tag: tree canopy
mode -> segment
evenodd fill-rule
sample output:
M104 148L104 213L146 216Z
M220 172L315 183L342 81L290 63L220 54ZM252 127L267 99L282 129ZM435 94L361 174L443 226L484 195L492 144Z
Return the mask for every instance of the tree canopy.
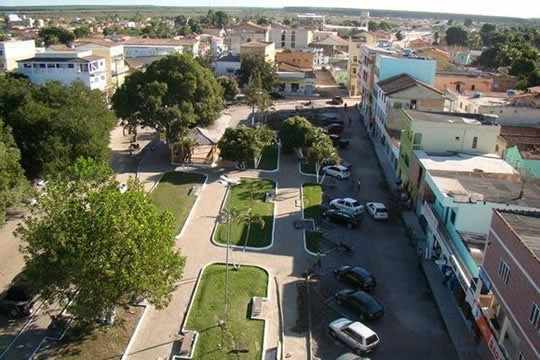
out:
M11 131L0 118L0 226L5 220L5 215L6 209L18 203L22 198L28 187L28 185L21 166L20 165L20 152L11 133Z
M287 119L282 125L279 132L279 136L284 150L289 151L305 147L308 143L310 137L310 133L313 129L312 124L308 120L303 117L298 116L294 116Z
M174 246L174 217L168 212L163 213L156 208L138 183L130 182L128 191L124 193L117 191L117 182L110 178L99 183L74 175L71 181L51 181L37 205L35 213L24 221L16 231L22 242L22 249L26 264L25 277L47 303L69 304L68 310L80 323L90 323L119 305L123 305L142 297L159 308L167 304L175 284L182 275L184 260Z
M239 92L238 84L235 79L229 77L223 76L218 78L219 83L223 89L223 93L224 97L225 100L230 101L234 100L236 96Z
M46 46L48 46L60 43L67 45L71 44L75 39L75 34L69 30L59 27L47 27L40 30L38 34L39 40Z
M454 26L449 28L448 28L446 32L446 41L449 46L462 46L466 45L468 36L468 33L462 28L458 26Z
M236 128L227 128L218 145L221 157L226 160L239 162L245 164L253 161L256 168L260 160L264 147L271 144L274 140L274 133L269 128L262 126L255 128L240 126Z
M267 92L271 92L276 79L275 71L271 64L267 63L262 57L253 55L242 57L240 70L239 73L239 82L241 86L247 85L252 79L259 78L261 82L262 86Z
M90 90L81 83L76 82L68 87L54 81L41 86L32 84L26 80L9 77L0 77L0 115L11 128L16 143L21 153L21 163L28 177L45 176L60 172L81 156L93 158L99 161L109 159L109 135L116 122L114 115L108 108L103 94L97 90Z
M177 54L167 56L153 63L143 72L135 72L127 77L124 84L116 91L112 98L112 102L114 110L118 116L130 122L152 127L159 131L163 131L168 142L174 142L180 139L185 133L186 129L198 126L206 126L212 124L219 115L223 107L223 90L211 71L203 66L189 54Z

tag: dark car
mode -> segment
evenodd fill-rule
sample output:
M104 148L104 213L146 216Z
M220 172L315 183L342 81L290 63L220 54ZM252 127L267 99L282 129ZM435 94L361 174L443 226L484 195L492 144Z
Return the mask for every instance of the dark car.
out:
M333 145L341 149L345 149L349 147L350 143L350 141L345 139L342 139L340 135L334 134L330 134L329 136L332 141Z
M337 304L343 305L355 312L360 316L362 320L375 320L382 317L384 314L384 307L372 296L361 290L345 289L335 294Z
M23 318L31 315L33 306L36 300L37 296L26 283L17 281L12 284L4 294L0 298L0 313L12 319Z
M336 278L341 281L345 282L354 287L366 291L372 291L376 286L376 280L374 276L367 270L363 268L358 266L354 266L346 265L334 271Z
M345 124L343 120L338 117L338 114L334 113L325 113L320 116L320 122L325 125L328 125L333 123L337 123L343 125Z
M339 135L344 131L344 127L342 124L336 123L332 123L325 128L325 130L328 134L332 134Z
M332 105L340 105L344 103L342 102L344 102L342 97L338 96L337 96L333 98L331 98L333 99L328 102Z
M360 216L355 216L348 213L338 209L330 208L323 211L323 217L328 220L335 223L347 226L350 229L356 227L360 224Z

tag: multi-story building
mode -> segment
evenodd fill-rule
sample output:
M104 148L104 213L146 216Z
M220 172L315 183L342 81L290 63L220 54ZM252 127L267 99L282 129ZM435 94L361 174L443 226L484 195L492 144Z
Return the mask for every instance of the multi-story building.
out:
M39 84L43 84L49 81L57 81L63 84L68 85L76 81L80 81L86 86L91 89L98 89L105 92L107 85L107 70L104 57L92 55L92 51L88 50L86 51L53 51L35 54L37 56L27 59L18 61L18 72L28 77L34 83Z
M403 73L407 74L429 85L434 85L437 62L433 59L413 56L402 53L397 56L393 55L377 54L375 60L375 83Z
M495 210L493 215L488 237L489 245L486 250L477 288L488 288L491 292L492 297L485 296L489 301L480 302L482 313L492 331L491 343L497 343L507 359L517 360L540 359L540 211L521 211Z
M240 56L236 55L230 54L223 56L214 61L213 65L215 74L219 76L235 76L239 74L240 69L241 65Z
M241 45L240 50L240 58L248 56L258 56L262 58L267 62L273 64L275 60L275 47L273 42L259 41L251 41Z
M359 76L360 65L362 61L361 50L363 45L371 46L375 44L375 38L367 32L359 32L352 34L349 38L348 50L349 56L347 70L348 68L348 86L349 96L359 96L361 93L361 88L359 85Z
M445 99L442 92L423 82L418 80L407 74L400 74L379 82L375 86L373 93L375 98L373 114L373 121L368 123L368 127L378 139L380 139L384 147L385 153L389 161L393 166L392 168L397 169L400 149L400 136L405 124L401 119L401 109L414 109L422 111L443 111Z
M123 45L108 41L90 39L86 40L78 41L77 48L79 50L91 50L94 56L102 57L105 61L107 87L106 91L109 96L113 94L115 90L123 84L126 76L127 76L129 69L125 62L124 51Z
M272 23L270 31L270 41L274 42L276 49L305 49L309 48L309 44L313 41L313 33L312 29L303 27L291 27L276 23Z
M4 41L0 42L0 72L7 71L12 71L17 69L17 61L33 57L36 52L35 44L34 40L13 40L9 41Z
M279 71L276 73L277 79L274 91L286 96L313 96L315 90L316 82L315 73L307 71Z
M309 46L313 48L323 49L324 56L331 57L329 58L336 57L342 55L346 56L347 54L349 44L348 41L342 38L335 32L322 31L318 31L314 33L313 41Z
M284 64L296 67L302 69L313 70L316 66L316 52L307 50L305 51L295 51L286 50L282 51L276 52L275 57L275 61L277 65Z
M126 58L157 57L169 55L177 53L190 53L195 57L199 55L199 39L195 38L173 39L161 39L139 38L129 38L119 42L124 47L124 54Z
M298 14L296 18L298 24L305 26L311 26L316 27L322 29L322 28L325 24L325 16L312 13L307 13L303 14Z
M407 187L410 165L414 150L422 150L433 153L443 153L450 152L476 154L495 154L501 127L493 122L491 118L476 114L466 117L462 114L454 113L439 113L423 112L415 110L401 110L401 120L403 124L403 129L400 136L399 161L397 172L406 188Z
M435 77L435 87L442 91L451 90L459 93L467 91L488 92L506 92L507 90L514 89L517 84L517 79L511 76L502 74L495 74L475 70L477 71L438 71Z
M249 21L233 26L230 30L227 37L226 42L228 46L228 50L234 55L239 55L241 46L243 44L254 41L268 42L270 30L269 26L261 26Z

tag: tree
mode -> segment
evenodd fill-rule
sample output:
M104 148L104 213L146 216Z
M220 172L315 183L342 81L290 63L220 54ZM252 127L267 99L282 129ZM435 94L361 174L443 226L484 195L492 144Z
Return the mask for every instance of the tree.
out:
M207 126L213 123L218 116L223 107L223 90L211 71L203 66L189 54L175 55L170 55L152 63L144 72L135 72L127 77L125 82L115 93L112 98L113 109L119 117L126 119L144 126L149 126L164 133L167 141L171 144L176 142L187 133L187 129L197 126Z
M258 110L263 116L263 122L265 119L267 110L269 109L272 104L272 98L262 84L259 74L256 74L256 76L250 80L250 82L246 91L246 96L248 104L252 106L252 123L256 122L255 121L255 109L259 109Z
M395 36L398 41L402 41L404 38L404 36L401 31L397 31L399 32L396 32Z
M97 90L90 90L78 81L67 87L53 81L41 86L31 84L27 80L8 77L0 77L0 114L12 129L13 136L21 153L21 163L28 177L53 175L62 171L80 157L87 157L108 162L110 156L109 141L110 133L116 122L115 116L108 108L103 94Z
M88 37L90 33L90 29L89 28L85 26L80 26L82 27L75 28L73 31L75 37L78 38L83 38Z
M471 27L473 24L473 20L470 18L466 18L464 21L464 26L469 27Z
M65 304L78 323L91 324L98 317L111 311L117 306L123 306L143 297L150 303L160 309L169 303L171 293L183 272L184 260L175 248L173 218L171 214L157 209L143 191L142 185L132 181L127 192L119 193L115 180L108 180L96 188L83 181L49 181L46 193L41 197L34 214L26 219L18 228L16 232L23 242L21 249L25 257L26 267L25 276L48 304Z
M247 244L249 240L249 237L252 225L256 225L260 227L260 228L264 228L265 224L264 218L260 215L253 212L251 207L249 208L246 213L243 214L239 214L239 221L241 221L247 223L247 229L244 241L244 248L243 246L244 251L245 251Z
M275 82L276 78L275 71L271 64L267 63L263 58L259 56L252 55L250 56L244 56L241 61L241 65L239 73L239 80L240 86L244 86L248 84L253 79L259 77L263 88L268 92L271 92Z
M253 162L255 168L257 168L262 157L263 149L274 141L274 134L270 129L264 126L260 126L256 128L252 128L244 126L240 126L236 128L227 128L223 136L218 143L221 157L226 160L238 162L241 166L245 166L246 163Z
M486 23L484 24L483 24L480 30L480 36L482 40L482 45L485 46L492 46L493 44L493 39L494 35L496 32L496 26L492 24Z
M58 27L47 27L40 30L38 34L39 40L46 46L55 45L53 44L61 43L65 45L71 44L75 39L74 33L66 29Z
M0 118L0 225L5 222L6 209L20 202L28 189L28 185L21 166L20 165L20 152L11 133L10 128L6 127Z
M510 74L515 76L522 77L526 77L535 70L537 66L535 61L533 59L524 57L519 57L518 59L514 60L511 66L510 70Z
M307 159L315 165L316 178L317 184L319 181L320 171L323 163L327 161L337 160L337 154L332 142L330 138L322 129L318 128L314 128L310 133L309 141L310 145L307 152Z
M446 34L446 41L449 46L463 46L466 44L468 35L466 31L460 27L455 26L447 29Z
M236 96L239 92L238 83L232 78L224 76L218 78L219 83L223 89L224 99L228 101L230 101L234 100Z
M309 121L302 117L298 116L294 116L289 118L283 123L279 132L279 136L284 150L289 151L302 148L307 144L311 131L313 131L313 125Z

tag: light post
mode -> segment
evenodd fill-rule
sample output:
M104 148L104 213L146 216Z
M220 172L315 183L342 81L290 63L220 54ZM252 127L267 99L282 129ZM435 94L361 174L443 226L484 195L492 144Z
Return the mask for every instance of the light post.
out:
M226 266L225 277L225 292L224 296L225 300L224 319L223 323L226 325L228 321L229 294L228 289L228 285L229 259L230 237L231 227L231 223L233 220L233 215L230 211L224 210L219 214L218 221L221 224L227 224L226 252L226 257L225 262ZM227 188L229 188L229 184L227 184Z

